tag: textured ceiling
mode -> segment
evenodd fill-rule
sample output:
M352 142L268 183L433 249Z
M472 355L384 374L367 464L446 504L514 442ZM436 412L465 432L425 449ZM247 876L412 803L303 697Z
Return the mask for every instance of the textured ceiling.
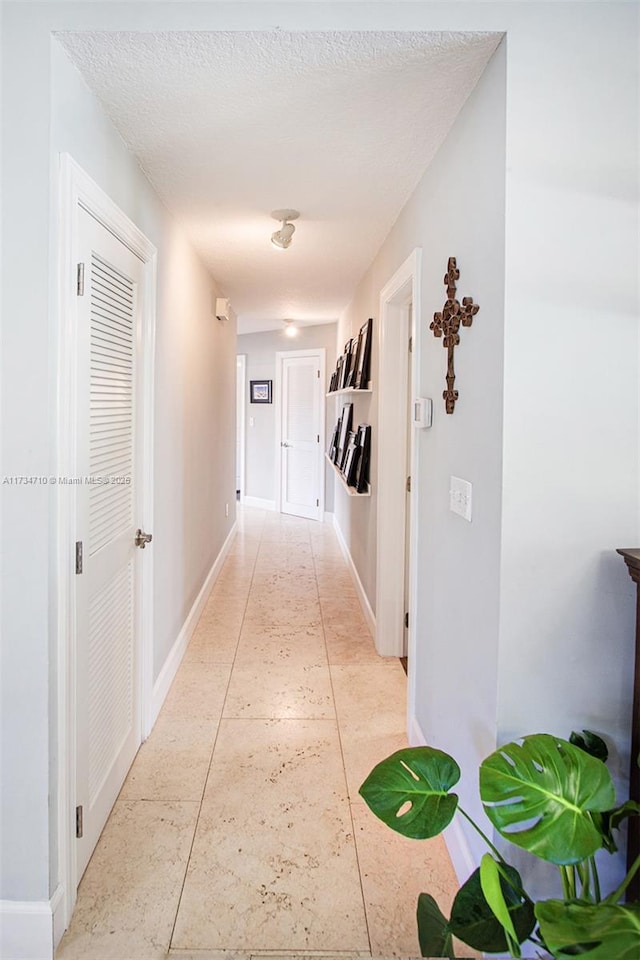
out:
M62 33L60 39L167 206L175 213L233 305L242 332L273 328L285 317L314 322L334 321L352 297L354 289L445 136L501 38L498 34L337 32L333 33L272 33ZM302 212L289 250L276 250L268 240L276 225L269 212L289 206Z

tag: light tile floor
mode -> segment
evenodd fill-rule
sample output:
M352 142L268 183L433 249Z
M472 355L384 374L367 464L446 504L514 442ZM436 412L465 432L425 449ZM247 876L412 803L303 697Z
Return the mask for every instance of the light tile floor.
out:
M431 891L446 910L458 886L442 840L407 841L378 822L358 796L358 788L374 764L404 745L406 679L399 661L378 658L348 571L331 526L245 508L240 512L238 532L152 734L140 750L81 883L75 913L57 954L57 960L247 960L250 956L339 958L419 956L414 909L419 891Z

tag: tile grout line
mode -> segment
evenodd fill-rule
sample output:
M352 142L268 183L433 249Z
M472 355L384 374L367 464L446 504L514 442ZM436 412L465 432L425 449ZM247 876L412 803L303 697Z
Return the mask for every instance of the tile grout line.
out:
M168 948L168 957L173 955L177 959L184 948L174 948L172 945L198 829L200 821L205 793L220 733L225 707L238 654L240 640L253 587L261 551L268 541L264 539L267 525L263 520L261 528L259 543L253 562L252 573L230 671L209 761L188 857L185 866L184 875ZM319 606L321 628L333 705L334 718L321 718L328 722L334 723L337 731L341 758L349 820L351 824L361 897L369 947L369 952L351 953L347 956L357 956L363 960L371 957L371 938L362 882L362 878L355 835L355 831L345 765L332 676L319 588L317 574L316 559L312 537L308 535L311 559L313 566L316 597ZM240 951L244 960L250 960L254 955L254 951ZM301 956L300 951L291 951L292 956ZM275 541L270 547L277 548L279 542ZM294 545L285 540L284 546ZM287 954L275 951L280 957ZM314 954L320 959L323 953ZM253 720L258 718L238 718ZM273 718L264 717L268 720Z
M172 945L189 869L194 847L198 827L201 817L204 798L213 760L215 750L220 733L227 696L230 685L247 608L253 582L259 547L253 562L251 579L247 593L242 617L228 679L212 746L206 773L204 780L195 824L188 856L186 860L184 873L175 913L174 921L172 927L167 949L168 954L172 949ZM227 556L221 572L223 572L229 558Z
M353 841L365 922L370 955L373 956L371 933L362 876L362 872L356 839L356 831L345 761L341 730L333 681L332 665L329 659L329 652L327 642L323 609L319 594L319 590L317 578L316 557L312 546L312 554L320 611L321 620L329 673L329 679L336 718L336 725L344 778L349 820L352 828Z

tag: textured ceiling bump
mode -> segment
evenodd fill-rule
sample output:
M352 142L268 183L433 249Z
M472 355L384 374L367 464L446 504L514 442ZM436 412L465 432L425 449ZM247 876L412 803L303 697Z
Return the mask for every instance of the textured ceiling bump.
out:
M335 319L353 295L354 289L453 123L501 38L499 34L379 32L292 33L276 32L67 33L57 35L167 206L180 220L203 259L231 299L242 329L263 329L286 316L320 323ZM290 250L278 251L268 242L275 225L269 213L279 207L294 207L302 212Z

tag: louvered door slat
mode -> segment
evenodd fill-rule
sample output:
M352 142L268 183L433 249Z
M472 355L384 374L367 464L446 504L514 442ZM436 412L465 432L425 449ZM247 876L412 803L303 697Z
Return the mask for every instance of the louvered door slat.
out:
M133 585L133 565L131 562L124 571L118 573L93 600L90 609L89 662L89 724L91 732L89 758L89 796L93 803L110 768L113 757L117 754L131 727L133 703L132 649L133 627L132 589ZM95 616L98 603L102 609L102 616Z
M94 253L91 264L91 362L90 385L90 470L92 477L106 479L110 476L124 477L131 472L134 452L134 438L132 409L134 376L133 346L135 341L134 314L133 310L134 288L131 282ZM130 526L133 520L132 487L126 484L93 483L89 495L89 509L90 553L95 553ZM122 321L112 325L102 318L105 302L109 309L122 317ZM104 431L111 427L115 431L107 441L104 436Z
M125 292L113 285L106 282L101 282L98 273L94 273L94 289L102 294L111 294L117 302L128 304L130 307L132 302Z
M97 313L103 315L105 319L112 319L116 322L122 320L126 321L126 318L129 313L131 308L131 304L111 293L108 289L103 287L99 289L94 289L93 298L95 308Z
M109 285L124 290L131 301L133 298L131 292L131 287L129 278L123 275L119 275L114 269L106 260L102 260L94 251L93 260L93 267L95 276L101 279Z

